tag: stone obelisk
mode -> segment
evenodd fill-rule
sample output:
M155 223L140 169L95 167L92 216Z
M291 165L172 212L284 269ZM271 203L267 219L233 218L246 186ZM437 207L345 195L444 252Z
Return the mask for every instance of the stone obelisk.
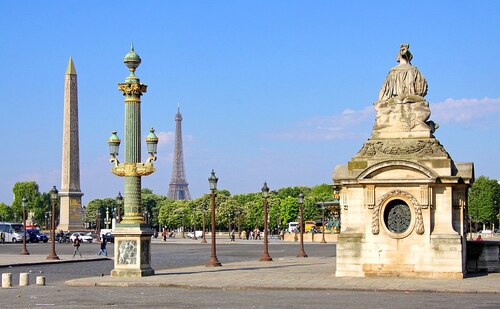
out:
M76 231L83 230L82 223L82 204L81 199L83 195L80 189L80 174L79 151L78 107L77 76L74 64L72 58L70 57L65 76L64 107L64 114L62 148L62 156L61 187L59 192L60 198L60 219L57 229L67 231Z

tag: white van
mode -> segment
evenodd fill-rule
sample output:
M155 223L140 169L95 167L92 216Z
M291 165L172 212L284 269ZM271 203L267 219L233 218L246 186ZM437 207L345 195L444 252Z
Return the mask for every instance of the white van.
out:
M5 242L10 242L14 243L18 242L22 242L23 232L23 225L19 223L14 223L0 222L0 233L4 231L5 238Z
M298 225L299 227L299 222L289 222L288 225L288 231L289 233L293 233L296 232Z

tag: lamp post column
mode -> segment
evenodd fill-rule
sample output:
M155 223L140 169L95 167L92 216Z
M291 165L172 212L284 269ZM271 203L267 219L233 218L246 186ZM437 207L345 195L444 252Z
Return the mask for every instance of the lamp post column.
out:
M322 208L322 239L320 243L327 243L325 239L325 206L323 201L321 208Z
M56 253L55 250L55 207L57 202L58 196L58 192L55 185L53 188L49 193L50 193L51 202L52 206L51 215L51 252L48 257L47 255L47 260L59 260L59 258Z
M158 138L154 133L154 129L150 129L150 133L146 138L149 156L145 163L141 163L141 97L147 90L147 85L141 83L135 72L141 63L141 59L134 50L133 44L123 61L131 73L123 83L118 83L118 90L122 92L125 99L125 123L124 130L125 134L124 157L124 163L120 163L117 158L120 141L114 130L108 141L111 157L110 161L114 163L111 172L118 176L124 177L123 217L117 225L114 232L115 236L114 252L115 256L114 268L111 273L111 277L140 277L154 275L154 271L151 267L151 237L153 233L150 227L146 224L141 211L141 177L152 174L155 170L152 162L156 160Z
M23 248L21 254L22 255L27 255L31 254L27 251L26 244L26 214L25 216L26 212L27 201L26 197L23 197L22 200L23 218Z
M211 192L211 224L212 228L211 232L212 236L211 243L211 256L209 260L205 266L208 267L219 267L223 265L218 261L216 254L216 238L215 225L216 227L215 220L215 205L216 187L218 179L215 175L215 173L212 169L211 178L210 176L209 181Z
M300 192L298 199L299 203L300 221L300 249L298 254L297 257L308 257L304 250L303 233L304 228L303 221L303 207L304 195L301 193Z
M241 239L241 224L240 226L241 220L241 211L242 210L238 209L237 213L237 217L238 223L237 221L238 227L238 239Z
M197 240L198 239L196 235L196 208L194 208L193 211L193 223L194 227L193 240Z
M203 226L202 237L201 243L204 244L206 244L207 243L206 238L206 220L205 222L206 212L207 210L205 206L203 206L202 210L203 214L202 223Z
M264 199L264 252L259 261L272 261L272 259L269 255L268 250L268 226L267 222L268 216L268 205L269 189L266 182L265 182L263 187L262 190L262 196Z

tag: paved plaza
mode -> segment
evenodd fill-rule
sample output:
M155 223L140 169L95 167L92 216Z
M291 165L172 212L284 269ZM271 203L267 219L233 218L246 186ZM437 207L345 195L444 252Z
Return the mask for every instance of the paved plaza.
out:
M65 281L65 285L69 287L170 287L196 289L201 288L232 290L344 290L367 291L400 291L423 292L460 293L489 293L500 294L500 273L485 273L473 274L464 279L424 279L389 277L365 278L346 277L338 278L334 276L335 266L335 256L317 256L311 255L307 258L298 258L289 253L294 251L296 244L271 241L270 248L271 255L276 251L274 261L270 262L260 262L255 258L230 262L224 260L224 253L218 256L224 266L219 268L207 268L201 263L194 262L189 266L184 266L180 264L174 268L155 269L156 275L142 278L113 278L104 272L98 276L80 277ZM112 253L108 258L95 255L97 244L87 245L87 248L92 247L91 254L84 253L83 258L77 257L73 258L71 254L62 254L59 261L45 261L46 254L33 253L28 256L20 256L16 254L0 254L0 268L4 273L8 266L62 263L80 263L79 269L85 267L85 262L108 260L112 262ZM187 247L197 242L186 239L169 240L167 244L155 239L154 248L161 250L177 246L192 251L192 255L200 255ZM229 251L236 246L259 246L260 241L239 241L235 245L221 239L219 247ZM204 251L209 250L209 246L202 246ZM288 250L283 255L277 252ZM322 245L315 244L319 249ZM172 261L177 258L172 256ZM168 252L163 255L168 256ZM155 255L153 251L153 260Z

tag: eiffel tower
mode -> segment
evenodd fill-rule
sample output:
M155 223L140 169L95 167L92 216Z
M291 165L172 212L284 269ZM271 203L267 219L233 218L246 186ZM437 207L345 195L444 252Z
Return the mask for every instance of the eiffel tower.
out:
M178 200L189 200L191 199L188 187L188 184L185 177L184 166L183 154L182 133L181 123L182 121L182 116L178 105L178 110L175 119L176 124L175 141L173 163L172 175L167 196L169 199Z

